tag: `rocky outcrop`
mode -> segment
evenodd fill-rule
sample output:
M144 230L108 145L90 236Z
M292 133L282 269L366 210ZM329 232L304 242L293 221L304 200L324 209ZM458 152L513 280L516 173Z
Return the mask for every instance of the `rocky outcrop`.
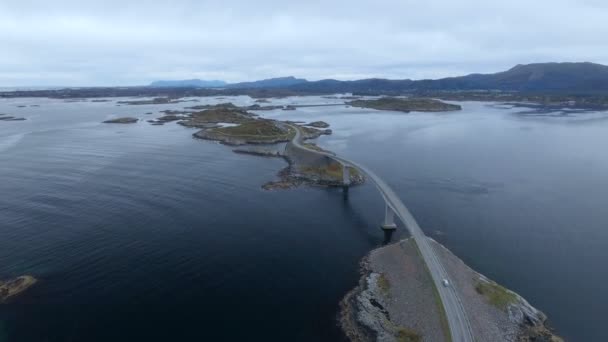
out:
M308 126L318 128L326 128L330 126L329 124L323 121L316 121L306 124L306 126Z
M0 281L0 304L5 303L11 300L21 294L35 284L38 281L33 277L28 275L24 275L7 281Z
M420 341L447 341L447 324L440 319L441 313L429 274L411 239L407 239L397 243L376 249L368 255L362 264L362 275L359 285L345 297L341 304L340 323L345 334L353 341L401 341L399 336L405 331L417 335ZM458 293L468 316L474 336L478 341L509 342L564 342L561 338L555 335L547 323L547 317L518 294L499 285L473 270L439 243L431 239L431 244L447 271L451 280L451 284ZM443 330L444 334L437 334Z
M5 114L0 114L0 121L23 121L27 119L20 117L8 116Z
M317 184L331 186L341 186L344 184L343 177L343 166L331 157L300 148L291 143L287 143L285 150L285 157L290 162L291 172L294 176ZM357 169L349 167L350 185L357 185L364 183L364 177Z
M112 119L104 121L102 122L105 123L112 123L125 124L129 124L138 122L138 120L137 118L129 117L122 117L120 118Z
M441 317L441 312L433 292L432 281L412 239L408 239L391 245L374 250L365 257L361 264L362 275L358 286L345 296L341 304L340 325L351 341L424 341L443 342L448 341Z

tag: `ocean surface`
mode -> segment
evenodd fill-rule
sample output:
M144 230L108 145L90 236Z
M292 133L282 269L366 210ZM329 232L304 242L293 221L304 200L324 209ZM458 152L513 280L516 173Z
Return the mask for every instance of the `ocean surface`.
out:
M0 341L224 341L247 340L284 341L335 341L343 339L336 321L340 299L358 282L360 258L386 240L378 225L383 217L383 201L370 183L353 189L345 197L341 190L305 187L284 191L264 191L260 187L287 164L282 160L235 154L230 147L192 138L193 130L171 123L158 127L144 121L163 115L159 111L206 103L254 104L249 97L188 99L194 101L167 105L120 105L117 98L102 102L37 99L0 99L0 113L28 119L24 121L0 121L0 279L31 273L40 283L12 303L0 307ZM495 103L464 102L462 112L436 114L387 112L335 106L257 112L264 117L308 121L325 120L335 133L317 140L321 146L369 166L393 186L426 233L448 247L471 267L517 292L547 314L558 333L570 341L607 341L605 310L608 305L608 269L608 113L536 113ZM295 97L271 100L277 104L316 104L341 102L321 97ZM101 124L103 120L126 115L143 119L132 125ZM407 235L401 228L392 241Z

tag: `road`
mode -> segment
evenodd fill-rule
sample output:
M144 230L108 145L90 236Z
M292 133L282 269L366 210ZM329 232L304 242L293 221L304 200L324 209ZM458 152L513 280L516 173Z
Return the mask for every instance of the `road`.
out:
M448 275L438 257L435 251L430 244L428 239L423 232L412 215L396 194L382 179L369 169L362 165L341 157L332 154L310 149L302 144L302 137L300 129L293 125L288 125L294 129L296 133L292 141L295 146L318 154L327 156L332 158L347 166L353 166L364 172L367 176L376 186L387 204L408 230L418 246L422 257L428 268L443 305L448 323L452 340L454 342L473 342L474 338L466 312L458 295L453 287ZM442 279L447 279L450 285L445 287L442 283Z

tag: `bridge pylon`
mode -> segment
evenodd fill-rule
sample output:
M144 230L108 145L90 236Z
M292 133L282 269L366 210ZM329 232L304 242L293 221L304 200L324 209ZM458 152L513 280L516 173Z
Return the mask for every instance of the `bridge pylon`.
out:
M395 230L397 227L394 220L394 216L395 214L392 208L387 204L385 204L385 216L383 224L381 226L382 229L386 231L389 230Z
M348 187L350 184L350 169L346 165L342 165L342 179L343 185L344 187Z

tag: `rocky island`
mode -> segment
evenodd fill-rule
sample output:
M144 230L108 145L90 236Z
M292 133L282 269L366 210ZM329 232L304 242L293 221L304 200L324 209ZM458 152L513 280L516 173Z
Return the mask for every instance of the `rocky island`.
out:
M441 112L462 110L462 107L458 105L446 103L438 100L427 98L408 98L386 97L382 97L382 98L370 100L356 100L348 102L346 104L354 107L369 108L378 110L399 111L408 113L412 111L425 112Z
M194 109L205 109L170 119L183 119L177 123L186 127L198 128L199 130L192 135L196 138L217 141L223 144L233 146L244 146L234 150L234 152L271 157L280 157L285 159L289 165L278 173L279 180L266 183L262 187L267 190L292 188L304 184L326 186L340 186L344 183L343 176L343 166L328 156L322 156L294 146L291 141L295 136L295 130L299 130L304 140L317 138L322 135L332 134L329 124L319 121L303 125L293 122L268 119L262 118L244 108L236 106L230 102L216 105L203 105L189 108ZM356 168L349 168L350 184L354 185L361 184L364 180L363 175ZM321 148L311 143L306 143L306 148L322 152ZM279 148L278 143L287 143Z
M340 324L346 335L353 341L450 341L449 329L440 299L416 245L411 238L371 251L361 264L362 275L359 285L346 296L341 303ZM453 286L458 293L468 314L473 334L477 341L510 342L563 342L547 325L547 317L517 294L501 286L470 268L461 260L440 244L431 239L431 245L436 251L453 282L448 286Z
M127 124L139 122L137 118L129 117L120 117L122 118L111 119L103 121L103 123L110 123Z
M9 116L5 114L0 114L0 121L23 121L27 119L20 117Z
M38 281L33 277L28 275L24 275L7 281L0 281L0 304L6 303L13 298L22 293L34 285Z

